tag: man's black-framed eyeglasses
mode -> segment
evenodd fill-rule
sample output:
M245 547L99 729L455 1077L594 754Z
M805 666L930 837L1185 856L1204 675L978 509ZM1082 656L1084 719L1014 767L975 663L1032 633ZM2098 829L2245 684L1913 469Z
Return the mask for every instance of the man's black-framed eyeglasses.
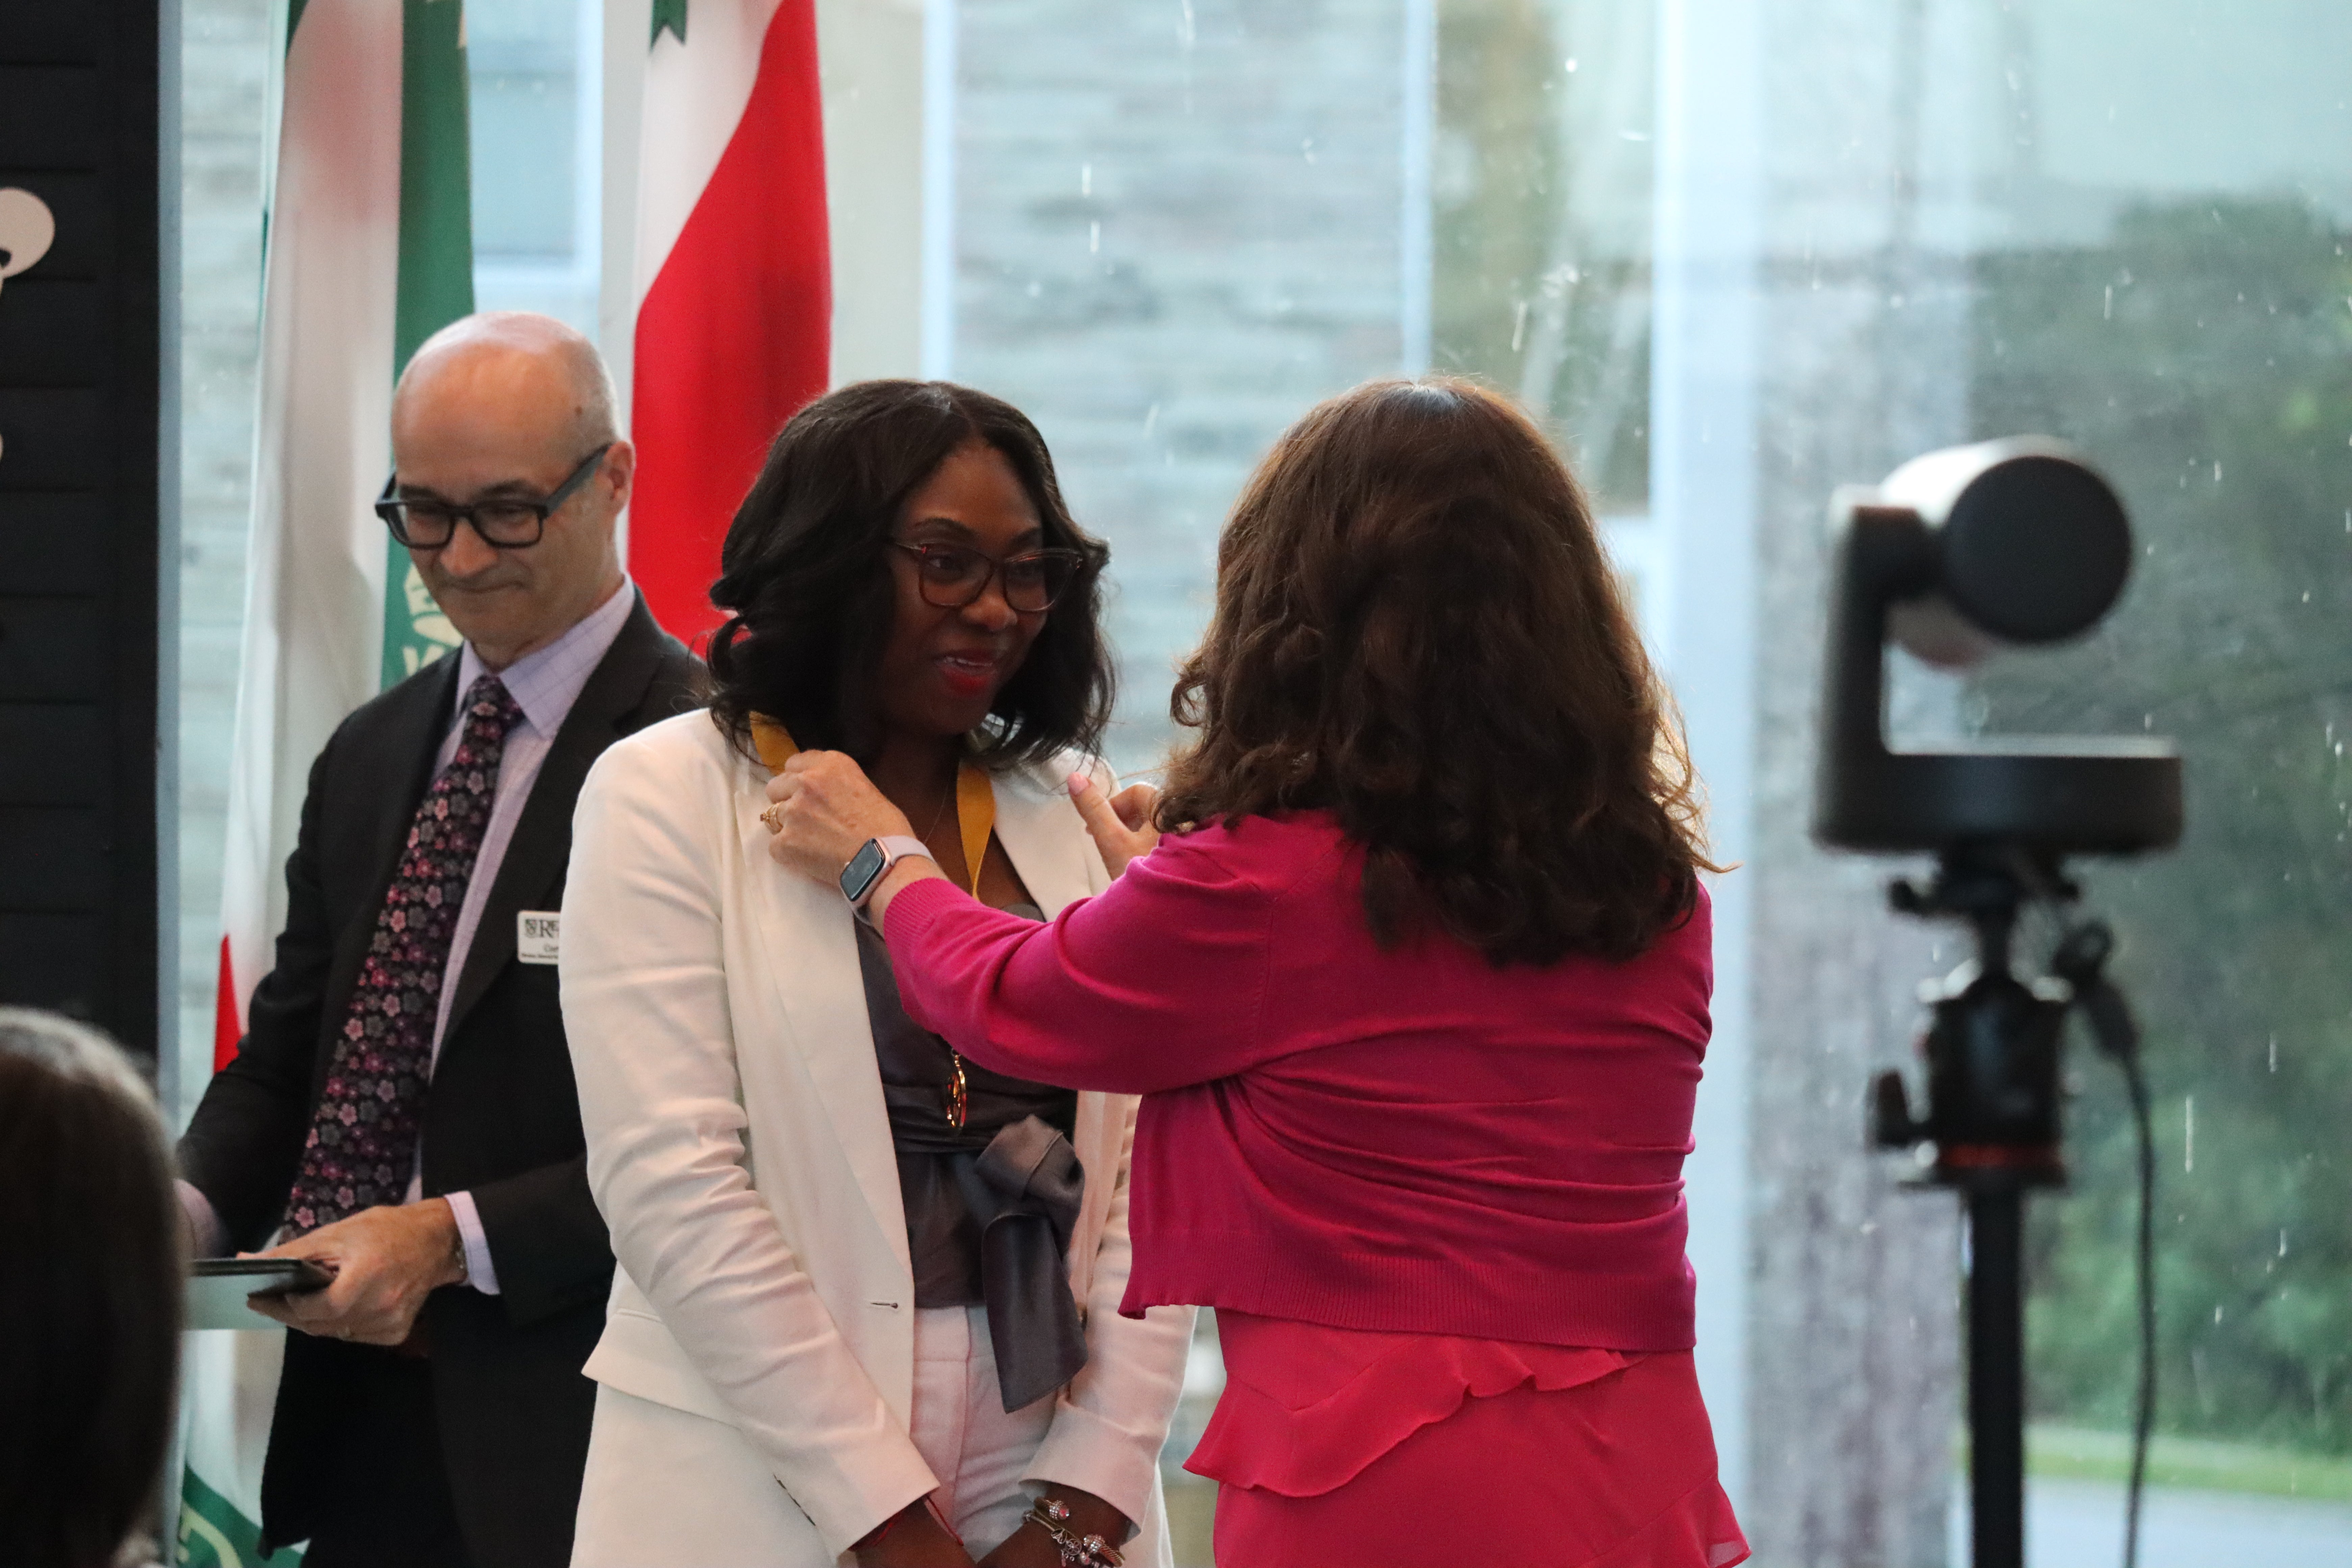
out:
M940 608L961 608L978 600L993 576L1001 580L1005 603L1017 613L1036 614L1049 610L1076 579L1084 560L1077 551L1052 548L1026 552L1000 561L976 550L952 544L919 544L893 540L891 545L916 559L918 588L925 603Z
M500 497L461 507L437 500L399 498L397 472L391 476L374 508L398 543L409 548L433 550L448 545L460 521L470 524L485 543L498 549L521 549L537 544L543 535L546 521L592 478L611 448L610 443L594 449L555 490L540 500Z

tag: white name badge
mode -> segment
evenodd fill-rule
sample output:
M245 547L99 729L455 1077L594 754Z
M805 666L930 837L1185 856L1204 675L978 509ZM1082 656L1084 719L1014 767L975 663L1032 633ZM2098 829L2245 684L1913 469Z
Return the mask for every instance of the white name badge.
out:
M522 963L551 965L558 963L560 955L560 913L555 911L521 911L518 913L517 960Z

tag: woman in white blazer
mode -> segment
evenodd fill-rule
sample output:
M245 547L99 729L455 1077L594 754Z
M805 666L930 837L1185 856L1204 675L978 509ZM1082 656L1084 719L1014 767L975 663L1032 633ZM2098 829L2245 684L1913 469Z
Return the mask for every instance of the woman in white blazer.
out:
M902 382L858 384L811 404L782 433L727 537L714 601L732 613L712 643L713 707L648 728L606 750L581 792L561 932L562 994L587 1135L589 1179L619 1261L605 1332L585 1371L600 1385L572 1561L578 1568L1030 1565L1170 1560L1156 1463L1181 1386L1191 1311L1118 1315L1129 1264L1126 1181L1136 1101L987 1075L904 1018L883 949L853 906L866 868L846 868L841 889L812 887L769 858L764 785L796 743L851 752L925 834L921 845L876 846L873 861L919 847L989 902L1049 919L1108 879L1063 784L1101 732L1111 685L1097 619L1104 549L1070 521L1040 437L1016 409L965 388Z

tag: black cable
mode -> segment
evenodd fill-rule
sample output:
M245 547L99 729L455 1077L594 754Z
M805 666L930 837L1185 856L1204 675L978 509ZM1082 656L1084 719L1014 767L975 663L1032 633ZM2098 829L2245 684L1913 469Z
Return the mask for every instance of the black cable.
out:
M2139 1359L2132 1455L2127 1493L2124 1568L2136 1568L2145 1475L2154 1415L2158 1371L2153 1226L2155 1158L2149 1093L2137 1050L2120 1058L2132 1105L2138 1152L2138 1205L2137 1251Z
M2139 1358L2131 1462L2127 1489L2124 1568L2136 1568L2146 1471L2158 1390L2154 1236L2155 1159L2150 1099L2140 1058L2138 1030L2122 994L2104 975L2104 966L2114 947L2113 934L2102 921L2079 924L2060 942L2051 968L2069 983L2090 1024L2096 1047L2122 1068L2132 1109L2137 1151L2137 1216L2136 1257Z

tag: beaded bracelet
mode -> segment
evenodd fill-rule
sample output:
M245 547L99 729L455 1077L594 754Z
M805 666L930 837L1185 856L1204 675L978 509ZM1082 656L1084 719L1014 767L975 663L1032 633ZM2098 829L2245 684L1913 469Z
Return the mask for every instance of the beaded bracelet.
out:
M1067 1505L1055 1499L1042 1496L1035 1500L1025 1519L1038 1525L1055 1544L1063 1568L1120 1568L1123 1559L1098 1533L1076 1537L1066 1526L1072 1513Z

